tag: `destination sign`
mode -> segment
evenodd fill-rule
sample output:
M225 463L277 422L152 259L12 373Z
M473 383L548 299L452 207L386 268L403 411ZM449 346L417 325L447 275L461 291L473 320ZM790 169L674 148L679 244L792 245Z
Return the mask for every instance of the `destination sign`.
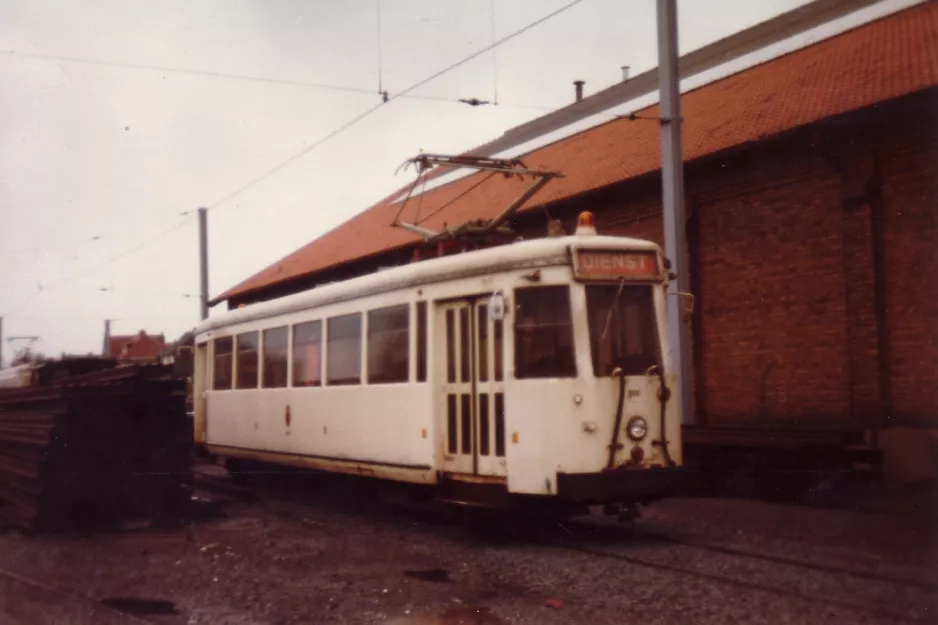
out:
M574 273L576 278L587 280L603 280L616 279L639 280L657 279L660 275L656 252L617 251L578 249L574 251Z

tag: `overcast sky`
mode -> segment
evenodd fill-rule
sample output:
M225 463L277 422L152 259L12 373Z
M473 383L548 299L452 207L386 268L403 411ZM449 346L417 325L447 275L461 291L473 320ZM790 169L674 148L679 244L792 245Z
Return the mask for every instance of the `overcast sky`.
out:
M332 228L411 179L393 174L398 164L421 149L451 154L484 143L510 128L573 101L573 79L585 79L587 95L621 80L621 65L630 65L634 74L656 66L654 0L587 0L486 54L413 92L438 99L400 98L283 169L225 201L218 202L378 102L378 79L393 94L493 42L492 0L380 0L380 47L375 0L217 0L148 2L120 0L2 0L0 7L0 308L6 336L39 335L38 349L49 355L100 351L104 319L113 318L113 333L162 332L173 340L198 321L198 290L197 224L193 209L210 205L210 291L215 295ZM680 0L679 47L684 53L798 6L808 0ZM494 38L500 38L569 3L565 0L494 0ZM469 96L492 101L497 86L499 106L470 107L455 101ZM358 92L296 85L292 82L362 89ZM10 343L4 341L4 361L11 357Z

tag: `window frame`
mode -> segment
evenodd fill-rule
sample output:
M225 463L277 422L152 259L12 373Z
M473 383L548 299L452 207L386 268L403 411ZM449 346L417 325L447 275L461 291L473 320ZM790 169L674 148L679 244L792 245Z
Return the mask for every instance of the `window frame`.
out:
M415 377L414 379L416 383L427 383L429 360L428 337L429 332L428 327L428 303L422 300L415 303L414 318L414 357Z
M291 332L290 341L290 365L289 384L290 388L313 388L325 386L325 375L326 347L324 326L325 326L324 320L320 318L296 323L290 325ZM296 356L297 350L297 328L301 326L318 326L318 342L311 341L302 344L303 347L315 344L318 346L318 360L319 364L318 375L315 383L301 384L297 384L297 379L296 370L297 360Z
M585 285L584 292L584 301L586 313L586 326L589 344L590 368L593 376L598 379L610 377L611 373L605 373L601 374L597 371L599 363L599 355L594 345L593 329L591 324L592 312L590 305L590 291L594 292L600 289L622 289L622 292L643 293L642 297L646 298L641 304L645 307L645 311L639 310L639 314L647 314L647 321L653 345L653 358L644 364L651 366L655 364L661 365L662 360L662 349L658 315L655 298L655 284L626 283L620 287L620 283L599 283ZM627 368L624 362L619 366L626 367L625 375L643 375L647 367ZM637 362L646 356L633 357ZM644 335L639 327L640 338Z
M287 324L263 329L261 333L260 358L260 389L277 389L288 388L290 377L290 351L291 327ZM282 384L272 385L268 385L268 334L284 329L286 336L283 346L284 364L285 370Z
M325 319L325 342L326 348L324 386L358 386L363 384L365 371L364 350L366 330L365 325L366 317L361 310L351 313L336 315ZM338 378L334 380L332 376L333 340L351 340L344 337L335 339L332 338L332 324L341 321L349 320L354 318L358 320L357 343L357 349L349 351L356 354L357 364L357 378Z
M212 346L211 350L212 356L212 363L211 367L212 373L212 378L211 391L226 391L233 390L235 374L234 371L234 336L224 336L212 339ZM218 369L217 364L218 353L216 344L220 341L227 341L229 345L229 350L225 355L229 357L228 376L228 383L227 387L219 387L217 384L218 379L217 374Z
M512 336L514 356L514 379L521 380L569 379L578 377L578 370L575 325L572 312L572 289L569 283L535 285L515 288L513 293L514 303L514 317L512 327ZM520 333L525 330L535 331L542 328L566 328L568 333L571 347L569 361L564 364L569 368L559 373L555 371L548 374L533 374L523 371L521 358L528 353L519 348L520 342ZM521 325L520 320L522 294L537 291L545 291L552 289L564 292L566 300L566 322L552 321L530 325ZM533 366L529 363L527 367Z
M412 358L411 353L412 323L411 306L407 303L391 305L369 310L365 313L366 323L366 331L364 332L365 360L364 366L365 384L385 385L390 384L405 384L410 382L411 378L410 370ZM381 334L387 334L404 331L404 352L403 367L393 373L402 374L396 376L382 375L374 376L372 369L373 342L379 335L374 332L376 316L385 315L390 316L402 312L405 316L405 322L402 328L386 329Z
M261 376L261 330L246 330L248 331L237 333L234 337L235 366L234 369L234 390L256 390L260 388ZM247 354L253 351L255 362L255 380L253 386L241 386L241 364L242 360L241 343L241 337L249 336L251 335L255 336L255 346L253 350L246 350Z

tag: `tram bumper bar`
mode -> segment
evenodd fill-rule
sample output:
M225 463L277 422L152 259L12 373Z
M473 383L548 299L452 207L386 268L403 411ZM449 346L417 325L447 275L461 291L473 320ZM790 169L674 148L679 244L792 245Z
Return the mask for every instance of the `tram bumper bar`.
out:
M679 468L622 469L595 473L557 473L557 497L562 500L584 503L599 503L657 499L667 497L692 495L696 492L697 472Z

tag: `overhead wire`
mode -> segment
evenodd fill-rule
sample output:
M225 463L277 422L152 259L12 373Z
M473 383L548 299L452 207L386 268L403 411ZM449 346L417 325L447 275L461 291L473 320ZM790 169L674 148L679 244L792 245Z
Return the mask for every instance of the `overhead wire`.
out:
M30 302L46 291L75 281L103 268L130 256L136 253L177 230L188 223L191 218L187 218L160 232L156 235L145 240L132 248L113 256L102 262L53 283L46 285L5 312L3 316L12 315L26 304Z
M376 10L376 34L377 52L378 74L378 93L383 94L382 67L382 49L381 26L381 21L380 0L375 0Z
M492 53L493 92L493 104L498 106L498 85L497 62L497 50L493 48ZM490 15L491 39L494 43L496 39L495 12L495 0L490 0Z
M449 65L399 92L391 95L382 102L366 110L321 138L240 187L206 207L212 210L273 175L331 139L365 119L387 103L399 98L408 97L452 101L452 99L429 96L409 96L411 92L469 62L502 44L522 34L581 3L584 0L574 0L559 8L454 63ZM41 59L98 65L246 80L276 84L295 85L353 92L371 92L367 90L315 83L282 80L212 71L182 69L153 65L103 61L56 55L20 52L9 50L10 55ZM135 246L98 264L46 286L7 311L4 315L10 315L43 292L70 283L127 257L156 242L186 224L192 211L184 211L186 219Z
M567 4L479 50L415 83L402 91L393 94L385 101L368 109L351 120L300 151L292 155L271 169L218 200L209 206L209 210L214 209L278 172L290 164L301 158L322 144L368 117L379 109L385 104L402 97L447 73L463 65L485 53L581 3L584 0L574 0Z
M17 57L118 68L143 70L167 73L219 78L291 86L295 86L361 94L374 95L373 91L369 89L331 84L306 81L271 78L267 77L209 70L203 70L115 61L111 61L70 56L39 53L22 52L15 50L6 50L7 54Z
M265 172L209 205L208 210L214 210L220 205L232 199L257 184L270 177L315 149L326 142L364 119L383 106L384 102L375 105L306 147L302 150L292 155Z
M84 58L71 56L24 52L13 50L6 50L7 55L26 58L127 69L131 69L216 78L327 90L348 93L374 96L375 92L371 89L307 81L282 79L210 70L203 70ZM397 95L397 97L404 97L409 99L457 103L459 98L418 94ZM384 93L381 63L379 59L379 78L378 91L379 95ZM506 104L513 108L531 108L530 106L522 104ZM388 100L395 94L388 93Z

